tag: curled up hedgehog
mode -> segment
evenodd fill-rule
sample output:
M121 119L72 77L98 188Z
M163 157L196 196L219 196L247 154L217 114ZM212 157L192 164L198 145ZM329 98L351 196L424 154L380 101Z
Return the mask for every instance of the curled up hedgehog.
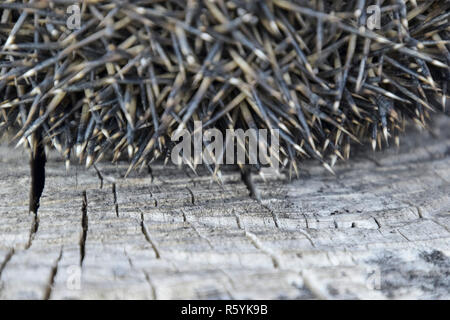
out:
M337 159L348 159L352 145L369 144L375 149L401 142L399 136L408 121L425 128L432 113L445 115L450 77L450 0L233 0L86 0L82 1L50 0L4 1L0 2L0 136L8 134L10 142L30 148L37 171L45 161L44 146L57 149L69 164L70 159L77 158L89 167L107 155L114 161L128 154L131 170L168 156L173 148L172 136L184 130L194 134L200 121L200 129L234 130L265 129L269 132L277 132L279 152L272 160L297 173L297 162L305 158L317 159L330 171ZM223 163L216 155L214 163L205 164L214 175ZM183 162L195 168L195 159L183 154ZM227 148L246 142L238 139Z

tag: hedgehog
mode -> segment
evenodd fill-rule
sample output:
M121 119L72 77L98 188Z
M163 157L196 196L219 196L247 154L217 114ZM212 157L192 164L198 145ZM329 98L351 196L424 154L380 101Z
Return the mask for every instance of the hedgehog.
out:
M369 145L375 150L400 143L400 137L409 123L428 129L432 113L446 116L450 57L450 1L436 0L173 0L86 0L82 1L50 0L8 1L0 2L0 136L8 134L10 143L27 146L39 163L45 163L43 147L57 149L68 166L74 158L90 167L106 157L113 161L128 157L131 170L145 167L157 159L167 159L173 149L172 135L182 129L194 134L196 121L201 121L203 129L213 128L221 131L254 128L279 132L279 155L275 159L290 173L298 174L299 163L306 158L315 159L332 172L337 159L346 160L357 145ZM220 171L221 163L206 164L213 175ZM185 157L185 162L194 168L193 159Z

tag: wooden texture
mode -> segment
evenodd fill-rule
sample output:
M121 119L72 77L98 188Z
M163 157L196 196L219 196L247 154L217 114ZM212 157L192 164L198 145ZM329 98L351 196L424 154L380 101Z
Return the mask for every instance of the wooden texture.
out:
M254 183L259 192L261 200L252 199L238 172L227 169L223 174L223 186L211 181L209 174L201 169L196 176L191 170L157 165L123 179L128 164L98 164L102 180L93 168L88 170L75 166L67 173L63 164L54 157L48 162L46 184L37 217L28 213L29 170L27 153L2 147L0 151L0 299L175 299L221 298L226 299L326 299L347 298L351 299L390 298L450 299L450 123L448 118L441 118L435 125L435 136L413 131L403 139L401 148L376 153L359 151L350 162L337 163L335 177L313 162L302 164L300 179L288 182L282 177L269 177L266 183L258 176L253 176Z

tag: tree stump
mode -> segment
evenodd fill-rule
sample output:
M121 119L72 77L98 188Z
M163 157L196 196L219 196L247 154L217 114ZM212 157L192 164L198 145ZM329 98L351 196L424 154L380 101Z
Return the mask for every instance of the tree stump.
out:
M315 162L303 162L300 169L300 178L290 181L284 176L269 176L265 182L258 175L251 176L259 198L252 197L239 172L224 168L222 185L212 180L209 173L201 169L196 174L190 170L157 164L123 179L128 163L111 164L102 163L88 170L76 165L67 172L56 156L51 156L46 169L46 184L37 216L28 212L29 169L27 153L3 146L0 151L0 298L5 299L265 299L350 299L391 298L450 299L450 120L442 117L435 122L435 136L410 130L399 147L380 152L357 152L349 162L337 163L334 177Z

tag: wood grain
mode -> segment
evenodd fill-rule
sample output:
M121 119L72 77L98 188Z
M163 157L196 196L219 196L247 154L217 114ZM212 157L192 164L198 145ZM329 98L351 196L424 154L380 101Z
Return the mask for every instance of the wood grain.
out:
M122 178L127 168L127 163L97 165L103 181L94 170L75 166L68 172L54 154L48 163L46 183L37 220L28 211L29 172L27 152L2 146L0 152L0 299L193 299L212 298L235 299L354 299L389 298L450 299L450 123L447 117L435 122L435 136L413 130L403 139L401 148L376 153L361 151L353 155L352 161L337 164L335 177L313 162L302 163L300 179L288 181L283 176L269 177L266 183L258 176L253 176L253 181L261 196L261 201L251 198L239 172L227 168L223 173L224 185L213 182L206 171L199 169L197 175L187 169L152 164L151 171L135 172L126 179ZM33 223L38 223L38 228L32 228Z

